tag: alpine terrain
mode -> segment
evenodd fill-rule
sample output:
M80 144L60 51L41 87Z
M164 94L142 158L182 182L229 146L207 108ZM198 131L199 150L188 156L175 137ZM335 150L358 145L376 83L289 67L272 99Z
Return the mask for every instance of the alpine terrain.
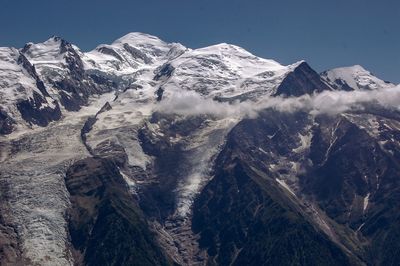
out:
M154 36L141 33L130 33L110 44L103 44L88 53L60 37L53 37L42 43L28 43L22 48L0 47L0 263L4 265L400 265L400 86L381 80L360 66L344 67L317 73L304 60L285 66L273 60L260 58L237 46L223 43L199 49L189 49L178 43L167 43Z

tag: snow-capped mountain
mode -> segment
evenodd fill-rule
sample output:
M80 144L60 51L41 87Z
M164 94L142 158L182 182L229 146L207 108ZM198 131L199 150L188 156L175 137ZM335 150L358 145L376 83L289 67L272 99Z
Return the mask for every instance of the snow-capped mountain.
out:
M221 101L255 99L263 95L285 94L292 95L292 91L285 91L284 87L291 83L292 76L301 71L311 73L300 73L310 75L314 82L309 84L295 84L299 87L304 86L293 93L327 89L318 75L303 61L285 67L272 60L263 59L255 56L241 48L233 45L221 44L194 50L188 49L177 43L168 44L156 37L140 33L130 33L109 45L100 45L92 51L85 53L81 52L78 47L58 37L53 37L42 43L35 44L29 43L19 50L12 48L2 48L2 66L4 77L3 86L4 112L14 120L21 121L24 111L17 110L21 100L26 100L26 104L18 109L27 109L24 120L28 120L32 124L45 125L51 121L59 119L60 115L51 117L40 111L33 117L28 117L32 112L32 106L55 108L60 104L61 108L71 111L76 110L86 103L89 95L101 93L112 90L123 91L131 87L140 90L141 100L152 100L155 93L160 93L165 91L166 95L186 91L194 91L204 96L221 100Z
M356 65L354 66L337 68L326 71L320 74L329 84L336 89L345 90L374 90L382 88L391 88L395 86L395 85L389 82L381 80L373 75L372 73L366 70L360 65Z
M110 74L120 75L120 76L132 74L143 68L147 69L151 66L159 66L161 62L171 60L179 56L187 50L185 47L178 43L166 43L158 38L147 34L137 33L130 33L115 41L110 45L100 45L92 51L84 54L85 61L87 70L100 71Z
M103 44L88 53L57 36L38 44L28 43L22 49L0 47L0 260L3 265L279 265L385 265L398 262L398 194L400 113L397 104L400 99L400 87L380 80L359 66L334 69L318 74L304 60L285 66L273 60L260 58L237 46L224 43L198 49L187 48L178 43L167 43L154 36L141 33L130 33L110 44Z

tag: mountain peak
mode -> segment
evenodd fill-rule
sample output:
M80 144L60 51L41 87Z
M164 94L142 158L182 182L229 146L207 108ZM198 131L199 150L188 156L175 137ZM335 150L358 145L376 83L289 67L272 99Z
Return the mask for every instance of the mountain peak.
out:
M68 50L68 48L73 45L61 37L54 35L50 37L50 38L43 42L36 43L30 42L26 44L25 45L20 51L25 54L29 57L33 58L40 57L49 57L49 58L57 54L60 54Z
M50 37L47 41L50 41L59 42L63 40L60 36L54 35Z
M33 43L33 45L38 45L40 44L49 46L52 45L56 45L65 46L70 45L72 44L63 38L59 36L55 35L54 35L45 41L41 43Z
M215 53L213 52L222 53L228 53L232 52L237 53L237 52L246 54L250 56L255 56L243 48L236 45L225 43L220 43L216 44L201 48L195 50L201 52L208 52Z
M336 68L322 72L321 76L336 89L347 90L361 90L368 89L366 90L393 87L394 84L386 82L380 79L373 75L370 71L366 70L363 66L359 65L355 65L351 66L343 67Z
M166 43L159 38L155 36L149 34L138 32L131 32L119 38L112 43L112 45L121 44L127 43L128 44L136 46L137 45L151 44L154 45L166 45Z
M305 94L311 94L316 92L320 92L324 91L331 90L331 87L327 85L318 73L313 70L305 60L302 60L295 63L290 66L291 70L286 76L281 83L277 89L275 95L298 96ZM304 82L305 79L308 82Z
M365 73L372 74L362 66L358 64L355 65L342 67L335 68L328 71L341 72L345 72L357 74L360 73Z

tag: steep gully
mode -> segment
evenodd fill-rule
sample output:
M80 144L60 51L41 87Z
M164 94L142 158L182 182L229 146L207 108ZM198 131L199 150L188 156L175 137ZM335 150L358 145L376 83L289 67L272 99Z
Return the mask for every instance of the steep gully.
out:
M179 214L178 210L161 221L158 221L150 216L148 218L150 221L149 227L156 233L160 247L163 248L168 257L171 257L173 261L182 265L186 265L203 264L207 257L206 251L200 249L198 242L199 238L199 235L195 235L192 231L192 217L191 206L185 206L183 207L188 210L183 214ZM96 114L87 118L81 130L80 135L81 140L90 155L94 158L101 158L101 156L95 153L87 141L87 134L91 131L93 126L96 122L100 114L111 109L112 104L119 96L115 96L111 103L107 102L96 113ZM116 166L122 174L130 171L124 171L124 165ZM194 168L198 167L197 172L202 170L206 166L199 166L193 165ZM140 195L131 190L137 200L140 201ZM135 177L125 177L126 182L126 178L135 179ZM140 190L140 187L136 187L135 191ZM133 202L130 204L134 205L137 203ZM157 98L159 98L159 94L156 94ZM199 185L204 187L204 183ZM132 201L136 201L134 198Z

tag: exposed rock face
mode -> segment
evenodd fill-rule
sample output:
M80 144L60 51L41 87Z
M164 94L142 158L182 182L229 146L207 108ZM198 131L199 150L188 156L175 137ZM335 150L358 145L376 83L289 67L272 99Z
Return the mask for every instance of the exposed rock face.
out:
M67 170L66 185L71 196L71 209L69 213L70 220L69 227L72 244L75 250L75 263L81 265L97 265L101 264L114 265L169 265L168 261L154 241L154 235L150 231L136 203L136 199L132 197L124 180L115 164L103 159L88 158L77 162Z
M74 45L56 36L40 44L29 43L22 49L0 48L0 135L0 153L0 264L7 265L397 265L399 261L400 226L399 206L400 112L373 100L361 103L362 107L334 112L305 108L280 108L278 103L313 104L312 100L318 96L346 96L351 90L361 90L363 95L374 90L397 89L357 66L318 74L305 62L284 66L275 61L257 57L235 45L223 44L191 50L175 43L170 44L147 34L131 33L108 45L100 45L91 52L83 53Z
M300 165L304 163L302 156L293 151L299 144L297 133L302 134L310 121L304 114L292 116L266 112L257 119L241 121L230 133L225 148L219 156L216 164L215 177L204 189L194 204L193 230L201 234L200 243L202 248L206 248L210 257L209 263L219 265L267 265L279 263L286 265L296 264L319 265L345 265L358 260L354 258L349 258L345 251L328 237L308 213L303 200L294 194L296 190L288 190L275 180L283 179L294 188L296 171L291 170L291 163ZM316 254L325 254L320 257ZM286 176L293 178L288 180Z
M193 229L201 234L200 244L207 249L211 260L215 257L215 264L228 264L249 265L262 263L268 259L258 257L261 253L252 254L245 250L256 240L249 240L252 231L257 237L263 234L262 225L258 223L256 229L251 229L256 220L268 221L276 217L279 221L268 226L268 236L260 239L274 238L272 227L285 223L276 209L283 207L286 213L296 210L290 217L296 220L293 230L300 224L310 222L313 229L309 231L302 227L303 240L310 237L309 245L322 239L313 238L314 230L322 230L328 237L330 244L318 244L309 250L303 242L302 257L290 257L277 252L269 252L268 258L273 260L275 255L279 262L289 258L289 265L299 258L307 260L308 252L321 247L336 246L323 257L333 257L320 264L361 264L371 261L378 265L397 261L397 244L391 244L387 250L381 246L397 237L398 214L389 214L391 208L398 208L399 204L394 201L398 185L397 173L398 137L395 129L400 121L397 113L376 110L370 113L358 113L335 116L326 116L308 117L304 114L284 115L277 113L265 113L255 120L243 120L230 133L227 144L216 164L216 175L201 193L194 206ZM289 227L276 235L280 242L274 242L274 246L285 243L283 238ZM280 193L273 192L280 186L286 193L286 198ZM339 252L345 261L336 261L332 258L340 258L336 252ZM267 218L258 218L264 211L268 213ZM289 250L287 245L279 250ZM373 252L379 252L379 256L375 256ZM263 250L269 250L267 245ZM230 244L225 246L229 239Z
M34 92L32 98L28 100L22 101L17 104L17 107L22 117L26 122L38 125L43 127L47 126L49 122L61 119L61 113L60 108L57 102L55 101L51 104L55 104L55 109L47 106L42 106L47 103L38 93Z
M175 68L170 64L164 64L156 74L154 77L154 80L158 80L157 81L163 78L167 78L171 76Z
M320 92L326 90L331 90L331 87L324 82L321 78L306 62L303 62L291 72L284 78L282 82L277 89L275 95L298 96L305 94L310 94L314 92Z
M3 135L10 134L13 130L13 124L15 124L15 121L4 111L0 109L0 134Z
M398 260L398 245L393 242L389 244L397 235L399 216L392 210L400 205L395 201L399 184L398 176L399 166L397 162L399 157L399 136L397 130L400 120L400 115L396 112L388 113L382 110L376 110L368 114L351 114L332 120L325 117L318 120L319 129L315 129L310 151L310 157L315 167L303 179L304 193L312 195L329 216L337 222L349 228L368 239L371 244L366 250L371 249L371 253L367 252L365 260L377 265L384 265ZM322 132L330 127L331 138ZM387 249L381 248L386 245Z
M244 162L235 157L234 161L221 162L224 167L207 186L201 194L194 207L193 230L201 235L199 242L201 247L206 249L210 258L208 263L212 265L291 265L295 264L314 265L349 265L350 263L345 253L312 225L298 207L292 203L290 198L282 195L275 184L268 180L261 174L254 171Z
M136 59L142 59L145 64L149 64L153 62L152 61L146 54L142 52L138 49L129 45L128 43L124 43L123 48L127 51Z
M50 97L50 96L47 91L43 82L38 75L35 68L24 55L23 53L20 53L18 60L18 64L21 64L22 66L36 82L36 85L39 90L44 97Z
M111 48L103 46L104 47L101 47L97 50L101 53L113 56L114 57L120 61L123 61L123 58L116 52Z
M17 107L23 119L30 124L38 125L43 127L48 125L49 122L59 120L61 117L61 112L60 107L57 101L52 99L49 94L43 82L40 78L36 70L35 66L31 64L24 54L20 53L18 60L18 63L22 65L22 66L35 81L37 87L41 94L34 91L32 97L26 100L20 101L17 103ZM26 50L30 50L27 47Z
M17 233L15 228L9 218L9 209L5 206L7 203L7 187L2 186L0 197L0 248L0 259L1 265L25 265L30 263L30 261L23 258L21 254L20 239Z

